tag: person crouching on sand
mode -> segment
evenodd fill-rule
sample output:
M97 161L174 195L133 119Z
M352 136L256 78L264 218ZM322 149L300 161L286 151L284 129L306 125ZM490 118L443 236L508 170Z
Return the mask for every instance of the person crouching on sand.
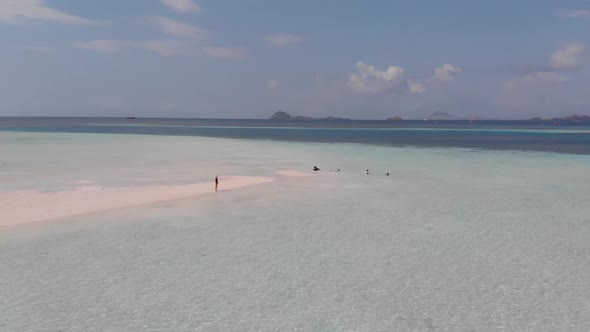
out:
M218 186L219 182L218 177L217 175L215 178L215 190L217 193L218 189Z

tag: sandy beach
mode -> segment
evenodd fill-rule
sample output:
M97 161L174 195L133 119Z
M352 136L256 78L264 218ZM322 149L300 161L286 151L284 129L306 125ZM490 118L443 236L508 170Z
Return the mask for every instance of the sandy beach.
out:
M167 185L124 187L105 187L84 185L68 191L46 192L29 190L0 192L0 227L55 220L81 215L122 208L181 199L215 192L213 182L201 182L185 185ZM268 177L240 176L226 176L220 178L220 185L219 189L221 192L270 182L275 179ZM92 181L83 180L77 183L87 184Z

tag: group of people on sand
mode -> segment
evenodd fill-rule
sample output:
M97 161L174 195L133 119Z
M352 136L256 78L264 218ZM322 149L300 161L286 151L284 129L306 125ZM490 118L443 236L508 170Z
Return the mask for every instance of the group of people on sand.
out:
M315 172L320 171L320 170L321 169L316 166L314 166L312 170ZM366 173L366 175L370 175L371 174L369 170L367 168ZM385 176L389 176L391 174L387 171L385 174ZM336 172L340 172L340 169L337 169Z
M314 166L312 170L315 172L320 171L320 170L321 169L316 166ZM336 172L340 172L340 169L337 169ZM329 171L332 172L332 170Z
M218 191L219 181L218 176L216 176L215 179L215 189L216 193ZM321 169L316 166L315 166L311 169L315 172L321 171L319 170ZM369 170L367 168L366 173L366 175L370 175L371 174ZM391 173L387 172L386 171L385 176L389 176L390 174ZM340 172L340 171L339 167L336 171L336 172Z

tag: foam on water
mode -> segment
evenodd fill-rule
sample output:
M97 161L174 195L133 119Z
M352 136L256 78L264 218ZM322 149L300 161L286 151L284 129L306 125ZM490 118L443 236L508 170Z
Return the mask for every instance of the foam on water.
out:
M586 331L590 329L590 189L590 157L560 154L376 147L357 144L312 144L193 138L110 135L34 134L2 134L0 153L5 157L0 173L3 190L27 189L62 190L63 181L79 186L181 182L191 179L210 179L218 173L277 177L273 183L173 202L107 212L60 222L0 231L0 330L201 330L205 331L254 330L559 330ZM279 176L276 171L287 170L308 172L316 164L323 171L312 177Z

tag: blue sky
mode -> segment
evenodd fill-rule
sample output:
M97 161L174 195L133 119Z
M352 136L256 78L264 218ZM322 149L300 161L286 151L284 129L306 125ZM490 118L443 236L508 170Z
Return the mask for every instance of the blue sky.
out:
M266 118L278 109L300 115L323 116L331 115L362 119L378 119L397 115L407 118L422 118L436 111L500 118L518 118L585 113L590 114L590 51L590 0L486 0L378 0L370 1L334 0L224 0L0 0L0 115L99 116L126 116L233 118Z

